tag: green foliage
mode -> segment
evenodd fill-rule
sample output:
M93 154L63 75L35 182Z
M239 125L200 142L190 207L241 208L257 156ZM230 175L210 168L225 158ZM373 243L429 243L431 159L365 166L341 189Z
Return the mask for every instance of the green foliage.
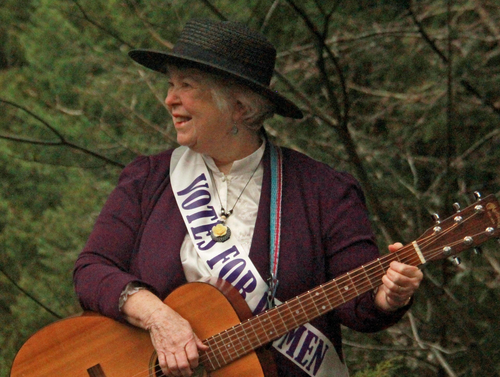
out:
M500 129L497 122L500 115L500 48L498 42L499 8L492 2L452 1L449 13L445 2L385 0L371 1L284 0L280 2L179 0L160 1L120 0L4 0L0 11L0 290L0 343L0 375L6 375L15 353L30 334L56 318L79 312L71 281L71 269L120 170L137 155L155 153L176 145L174 131L163 102L166 91L165 77L134 64L126 55L133 48L169 49L187 20L196 17L226 18L243 22L263 32L278 48L277 70L286 80L275 77L272 85L302 106L306 117L298 122L276 117L265 124L268 132L279 144L300 150L337 168L353 173L363 184L381 249L394 240L410 242L432 226L427 214L437 211L445 218L453 201L470 204L471 192L500 193ZM461 376L499 375L499 328L495 327L500 277L498 246L487 243L482 259L465 254L461 267L453 267L446 261L425 267L426 278L409 315L388 331L367 335L345 329L347 362L356 377L404 375L435 376L449 369Z
M398 372L399 366L398 368L398 363L400 363L402 358L397 356L396 358L384 361L378 364L373 368L366 369L358 372L353 375L353 377L395 377L402 375Z

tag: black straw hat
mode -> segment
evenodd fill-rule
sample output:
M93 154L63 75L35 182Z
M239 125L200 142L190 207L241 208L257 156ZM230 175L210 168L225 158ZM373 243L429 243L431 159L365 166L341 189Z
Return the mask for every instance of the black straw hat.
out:
M299 119L303 117L301 110L292 102L269 87L275 64L276 50L272 44L261 34L251 30L244 25L239 23L226 21L222 22L204 19L188 21L181 33L179 39L171 52L164 52L149 50L131 50L128 55L137 62L146 67L166 74L166 64L172 64L182 66L189 66L221 74L228 75L269 99L276 107L276 113L283 116Z

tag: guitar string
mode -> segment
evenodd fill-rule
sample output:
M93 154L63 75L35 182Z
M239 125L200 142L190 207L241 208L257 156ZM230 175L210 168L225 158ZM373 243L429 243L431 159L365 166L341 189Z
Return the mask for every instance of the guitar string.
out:
M262 331L263 329L267 340L271 340L273 337L269 337L268 334L268 330L266 330L266 324L259 323L258 321L253 321L260 325L261 326L262 330L259 330L257 334L257 338L263 339L263 335ZM305 308L307 310L307 301L296 301L294 306L301 306L302 312ZM225 356L227 356L227 354L230 359L233 358L232 352L234 355L234 346L229 349L232 350L228 353L221 355L223 359L223 363L227 361ZM312 302L314 306L318 312L319 315L321 313L317 307L316 303ZM289 316L291 313L295 308L290 308L289 311ZM241 352L237 350L236 353L236 357L237 355L242 353ZM221 338L225 343L226 341L223 336ZM329 303L329 306L335 306L335 304L333 304ZM266 341L262 342L262 340L259 341L264 344ZM274 330L275 329L275 325L272 325ZM270 321L271 325L274 321ZM231 337L229 334L229 339L231 339ZM325 295L322 297L327 298ZM249 342L253 344L253 341ZM256 347L254 345L252 349ZM261 343L256 343L258 345ZM339 302L342 303L342 300ZM306 305L303 305L304 302ZM255 326L252 327L255 329Z
M347 299L344 300L347 301L352 298L353 298L357 295L353 295L355 296L350 297ZM461 242L458 242L453 245L456 245L460 243ZM439 251L439 254L441 254L441 251ZM371 284L370 286L372 286Z
M324 288L328 283L324 284L326 285L322 285L312 290L312 292L307 292L310 294L305 296L305 300L297 300L297 301L303 310L314 306L320 316L321 312L318 309L316 303L319 301L311 299L313 297L309 295L320 289L324 289ZM361 281L366 281L369 283L368 287L373 287L373 283L371 281L373 274L370 270L363 269L363 265L360 269L357 269L347 275L344 275L336 279L338 280L345 279L349 278L354 283L353 277L355 278L357 274L362 273L367 277ZM388 256L393 256L397 258L390 258L387 260L381 261L382 257L374 261L370 262L370 264L374 264L378 261L382 265L382 262L390 262L390 259L403 259L409 255L413 255L414 251L412 250L410 245L406 245L408 246L404 247L395 255L388 254ZM337 287L333 287L334 289L337 288L339 294L340 292L339 298L342 297L340 303L349 301L351 299L358 296L358 290L350 290L347 300L344 296L340 290L337 283ZM442 249L436 249L435 251L431 251L428 253L431 260L435 256L442 254ZM326 293L324 292L323 297L329 304L330 310L336 307L337 303L331 303ZM375 276L380 277L380 267L373 267L372 270L376 268ZM420 247L425 248L426 246L426 238L423 238ZM451 228L446 231L440 234L441 237L454 230ZM463 241L458 241L450 245L454 246L459 244ZM360 291L363 291L367 288L362 286ZM280 311L273 314L278 314L282 318ZM258 338L260 333L254 331ZM311 300L313 305L306 303ZM434 237L434 235L432 235L427 238L430 239ZM351 298L350 295L355 291L355 293ZM215 345L219 348L216 340ZM289 310L289 314L291 314L291 307ZM264 326L260 323L263 329L265 330ZM304 309L304 302L307 305ZM234 328L225 331L233 330L234 332ZM222 334L218 337L223 338ZM254 319L257 317L253 317L250 319ZM255 320L251 322L259 322ZM274 321L270 321L271 325ZM273 324L274 331L276 329ZM370 278L369 272L372 276ZM232 359L231 355L228 356ZM290 304L294 304L291 301ZM206 354L202 354L202 358L203 356ZM149 373L146 370L145 373ZM230 340L232 338L229 336ZM476 234L474 237L478 235ZM215 337L211 337L212 339ZM213 368L213 362L212 365ZM480 234L482 233L477 233ZM431 241L434 242L436 241ZM329 284L332 285L334 284ZM224 360L224 356L223 357Z
M431 251L428 253L430 257L431 258L438 255L442 253L442 249L436 249L435 251ZM408 256L408 251L412 251L410 247L407 247L408 250L400 250L404 252L400 255L405 254ZM452 244L450 245L454 246L457 245L461 243L461 241L459 241ZM341 303L343 299L344 301L345 302L351 299L351 298L344 299L344 297L341 301ZM319 289L324 287L320 286L313 290L314 291ZM426 242L422 242L420 246L425 247L424 244ZM370 282L369 286L371 287L374 285ZM358 295L357 294L352 296L352 298L356 297ZM332 308L337 304L331 304ZM313 305L317 308L316 304L314 302ZM444 235L449 232L444 232L443 235ZM341 292L339 290L340 296L342 296ZM328 299L325 294L325 297L328 301ZM227 331L231 330L234 328L226 330ZM224 337L220 335L219 337L223 338ZM363 291L364 288L359 289ZM391 256L391 253L387 255ZM257 317L253 317L251 318L255 318ZM478 234L474 235L477 236L477 235ZM379 270L379 268L376 269ZM482 233L477 233L480 234ZM431 238L433 237L428 237ZM350 274L353 275L355 274ZM353 291L352 289L351 292ZM303 307L302 303L301 304ZM307 304L306 307L307 309ZM245 321L248 322L250 321ZM215 337L210 337L213 338ZM202 356L204 355L203 353Z
M319 315L323 314L339 305L352 299L358 296L360 292L364 292L367 288L374 288L372 281L373 277L380 277L380 267L374 265L379 264L382 266L382 273L389 267L383 267L383 263L389 263L397 259L402 260L409 257L413 257L416 262L420 261L415 256L415 252L413 245L409 244L400 249L399 251L391 254L387 254L382 257L370 262L367 269L363 266L317 287L310 291L286 302L288 311L288 319L291 315L298 327L298 324L293 315L291 305L298 305L302 308L302 312L315 308ZM231 339L237 339L240 343L240 348L245 352L246 346L241 342L252 343L247 339L249 338L244 325L253 324L252 328L257 338L261 338L263 333L255 330L255 322L261 326L267 338L269 338L265 325L260 322L260 317L266 314L265 321L269 320L275 332L278 333L271 317L279 317L283 322L287 322L287 316L283 321L283 313L274 309L262 313L216 335L221 338L221 342L227 342L224 335L231 341ZM436 242L435 238L442 238L449 233L454 231L455 225L442 232L436 237L435 233L421 239L420 244L421 249L425 249L428 245ZM351 289L343 294L340 289L337 283L348 278L352 283L356 285L356 278L363 283L357 287L360 289ZM219 353L225 362L224 352L228 351L227 347L223 347L221 352L218 341L213 336L206 339L204 342L211 343L219 349ZM322 298L328 305L326 311L322 305L323 313L318 309L318 300L312 298L311 293L320 294ZM210 352L215 352L211 346L211 349L201 354L200 359L204 363L210 361L213 369L214 365L208 354ZM426 252L429 261L433 258L442 254L442 248L437 249ZM338 291L338 297L340 301L331 302L332 289ZM245 354L231 346L229 352L235 351L238 358ZM460 240L450 244L451 247L461 244L464 241ZM244 338L240 338L241 331L238 333L239 328L243 330ZM238 336L235 338L229 334L230 330ZM232 361L234 356L227 354L227 357ZM480 232L473 236L473 238L486 232ZM360 273L366 277L359 278ZM323 289L323 294L317 292ZM215 353L213 357L218 357Z
M355 280L351 279L355 277L356 273L366 275L367 279L363 277L362 279L368 282L368 287L375 287L371 281L373 277L369 270L361 269L352 273L347 276L342 276L342 278L350 278L355 284ZM395 257L390 259L403 259L408 257L409 255L414 256L414 251L411 245L407 245L406 250L403 247L396 255L388 254L389 256L393 256ZM339 290L339 292L342 297L340 303L346 302L355 297L359 295L359 292L356 290L351 290L346 298ZM316 304L316 300L313 300L312 304L307 304L307 300L299 303L299 305L304 306L303 303L306 303L306 308L310 308L314 306L318 312L318 314L321 314ZM429 260L443 252L440 248L435 251L429 251ZM437 238L441 238L450 232L454 230L454 227L453 227L439 234ZM425 248L427 246L426 239L427 238L423 238L420 243L422 248ZM427 240L430 240L436 238L435 234L433 234L429 236L428 235ZM451 244L453 246L458 245L463 241L459 241ZM377 272L376 276L380 278L379 268L377 267ZM359 291L363 291L366 289L366 285L361 287ZM336 306L336 303L332 304L330 302L330 309ZM306 299L312 300L311 296L307 297L306 295ZM266 331L263 324L259 323L264 330ZM419 259L415 257L414 259L418 261ZM391 261L387 259L386 263ZM352 296L353 291L356 293ZM262 336L262 334L258 334L258 336ZM380 259L375 261L382 261ZM436 242L434 239L432 242ZM372 276L370 277L369 272ZM327 299L329 297L324 297ZM474 237L478 235L476 234Z
M350 272L350 276L343 276L344 279L348 277L351 279L356 277L356 272L364 274L367 278L370 287L374 287L372 282L373 274L371 274L369 270L362 269L351 274ZM414 256L414 251L410 245L407 245L406 253L404 248L397 253L394 257L399 257L400 260L408 257L408 253L411 252L411 255ZM351 297L349 295L347 299L345 299L340 291L339 292L343 298L339 302L342 303L342 300L347 301L357 296L359 292L357 290L355 295ZM441 250L438 250L434 252L429 252L431 260L435 256L441 254ZM427 247L426 238L421 239L421 248ZM453 231L453 227L440 234L440 237L442 237L451 231ZM314 306L318 312L318 314L321 314L316 304L317 301L313 301ZM430 236L429 235L428 239L435 238L435 234L434 234ZM379 269L377 266L377 277L380 277ZM333 308L336 304L329 303L329 306ZM361 287L360 291L364 291L367 287ZM460 241L452 245L453 246L458 244L462 242ZM261 325L265 331L265 327L261 324ZM380 259L376 261L382 262ZM419 260L415 258L416 262ZM386 263L391 261L387 260ZM325 287L319 287L323 289ZM324 297L328 300L328 297ZM275 329L274 324L273 327ZM311 299L311 297L308 298ZM436 241L431 241L434 242ZM392 258L395 259L397 258ZM416 264L418 263L413 263ZM336 288L338 287L333 287Z
M256 322L262 326L265 331L265 326L258 321L258 320L261 315L254 317L250 319L252 322ZM283 317L279 311L275 312L269 312L268 315L271 316L273 315ZM293 313L292 315L291 311L296 308L290 308L288 315L290 317L294 318ZM298 300L295 302L295 306L299 305L300 306L301 306L303 301ZM276 329L274 325L273 324L274 321L270 321L272 327L273 326L274 331ZM242 327L243 331L246 323L242 323ZM234 333L234 328L233 328L228 330L229 331L233 331ZM292 302L288 302L288 305L294 304ZM299 324L295 321L297 326ZM242 332L246 333L245 331ZM267 321L267 316L266 319Z
M414 253L414 251L411 246L407 245L407 248L406 253L404 249L400 250L396 256L402 257L398 259L403 259L408 256L408 252L412 251L411 252L412 256ZM341 293L342 297L342 300L340 300L340 303L347 301L357 296L359 292L357 290L353 296L352 294L353 290L351 290L349 294L347 300ZM440 249L435 250L437 251L432 251L432 249L429 253L429 259L431 259L435 256L442 254L442 250ZM454 230L454 226L448 230L440 234L438 238L444 236L448 233ZM423 248L427 246L426 239L424 237L421 241L421 245ZM368 272L367 271L366 275L368 278L369 287L373 287L370 276L368 276ZM317 307L316 303L313 300L313 305L316 309L318 312L318 314L321 314ZM452 244L451 245L451 246L455 246L460 244L463 241L458 241ZM434 234L430 236L427 239L436 238ZM362 291L367 288L362 286L360 290L361 291ZM337 303L333 304L330 303L331 308L332 307L336 306L336 304ZM351 273L350 276L351 277L355 276L355 273ZM364 274L365 274L365 271L360 271L357 271ZM265 330L264 324L263 326L261 323L261 327ZM377 274L377 278L378 277L382 276L378 273ZM474 237L476 236L482 233L477 233ZM299 304L303 306L301 301ZM385 261L390 263L390 260ZM413 258L417 261L419 260L415 258ZM437 241L433 241L431 242L435 242ZM366 280L365 278L362 279ZM311 305L308 306L312 307ZM379 268L376 269L379 270ZM308 298L311 299L311 297ZM260 336L262 336L261 333Z

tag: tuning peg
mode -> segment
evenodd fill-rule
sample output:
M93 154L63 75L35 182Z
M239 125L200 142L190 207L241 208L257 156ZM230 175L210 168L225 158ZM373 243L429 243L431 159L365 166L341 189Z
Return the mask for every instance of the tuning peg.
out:
M465 237L464 237L463 241L465 245L470 246L474 243L474 241L472 237L471 236L467 236Z
M453 260L454 262L457 266L461 264L461 261L459 257L455 256L454 255Z
M473 193L476 200L479 201L481 200L481 194L477 191L476 191Z
M453 206L457 214L460 213L461 210L460 205L459 203L454 203ZM458 215L454 217L454 222L458 224L462 222L463 220L462 216Z
M441 232L442 228L439 226L440 222L440 218L438 214L437 213L433 213L431 216L434 221L436 225L433 229L435 233L437 233Z
M438 224L440 223L440 218L438 214L437 213L433 213L431 216L435 223Z
M473 250L474 254L479 255L483 254L482 253L482 251L481 247L474 247Z

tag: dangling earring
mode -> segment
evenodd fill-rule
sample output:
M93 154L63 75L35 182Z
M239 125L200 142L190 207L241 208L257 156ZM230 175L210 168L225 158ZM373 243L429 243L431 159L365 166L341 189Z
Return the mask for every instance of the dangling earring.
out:
M237 135L239 131L239 128L235 125L237 124L234 124L232 129L231 132L233 135Z

